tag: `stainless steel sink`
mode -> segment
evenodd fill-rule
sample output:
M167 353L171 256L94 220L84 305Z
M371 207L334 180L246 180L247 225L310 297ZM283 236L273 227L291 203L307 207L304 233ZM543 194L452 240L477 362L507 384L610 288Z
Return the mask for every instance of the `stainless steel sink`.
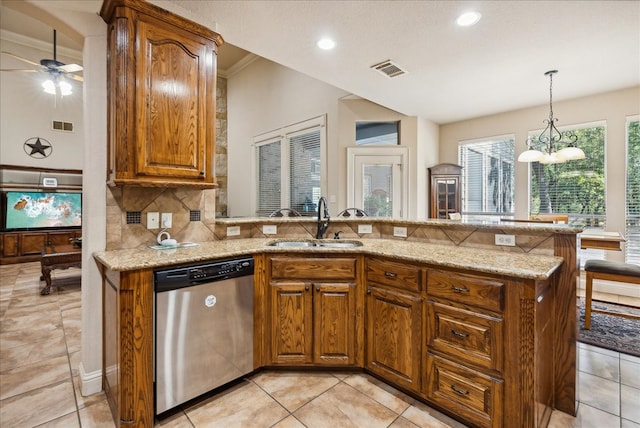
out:
M334 248L350 248L362 246L362 242L358 241L335 240L329 241L290 241L285 240L281 241L274 241L267 244L268 246L279 247L311 247Z

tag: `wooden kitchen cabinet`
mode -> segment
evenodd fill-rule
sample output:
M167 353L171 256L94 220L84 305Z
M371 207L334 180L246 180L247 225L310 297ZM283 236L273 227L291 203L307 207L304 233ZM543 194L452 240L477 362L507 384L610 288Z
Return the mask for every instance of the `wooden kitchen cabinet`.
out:
M395 384L416 392L420 392L421 378L421 362L423 351L422 339L423 321L423 299L420 293L423 282L423 272L419 266L378 258L371 258L367 264L367 289L366 293L367 333L366 368Z
M429 168L430 214L429 218L449 219L449 214L456 213L461 213L461 201L460 184L462 167L454 164L440 164Z
M212 188L216 187L213 165L215 146L216 49L223 43L222 37L215 32L144 1L136 0L105 0L101 10L102 17L108 25L108 184L113 185L131 185L142 186Z
M270 258L270 302L268 310L271 328L268 337L270 352L270 364L279 365L305 364L324 365L355 365L357 356L356 341L358 317L357 300L357 257L311 257L279 256Z

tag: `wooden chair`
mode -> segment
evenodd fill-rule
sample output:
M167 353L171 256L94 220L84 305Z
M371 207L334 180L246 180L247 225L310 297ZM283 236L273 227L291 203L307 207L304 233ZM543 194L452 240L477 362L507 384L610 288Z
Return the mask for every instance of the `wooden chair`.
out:
M640 267L639 265L603 260L589 260L585 263L586 281L586 291L585 314L584 328L588 330L591 325L591 313L594 312L634 319L640 319L640 316L627 313L614 312L596 309L592 309L592 300L593 280L598 279L636 284L640 285Z
M349 217L353 216L358 217L366 217L367 213L363 210L358 208L348 208L343 210L337 214L337 217Z
M270 217L297 217L302 215L297 211L293 209L287 208L282 208L272 212L269 216Z

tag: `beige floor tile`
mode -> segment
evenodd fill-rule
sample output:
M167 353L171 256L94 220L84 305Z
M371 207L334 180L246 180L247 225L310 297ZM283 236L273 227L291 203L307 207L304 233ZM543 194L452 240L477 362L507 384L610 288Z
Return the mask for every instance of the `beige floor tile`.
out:
M350 385L359 391L398 414L403 412L415 401L407 395L369 375L361 374L355 374L345 379L344 382Z
M107 402L105 401L96 403L81 409L79 409L79 416L82 428L111 428L115 427L112 415Z
M76 404L79 409L90 406L99 402L105 401L107 400L106 395L104 391L88 396L82 396L81 392L80 379L78 375L74 375L73 379L73 383L75 394Z
M50 324L42 325L36 325L32 326L28 329L24 330L4 332L0 333L0 349L6 349L17 346L27 345L34 342L38 342L58 337L62 337L64 333L61 328L61 322L57 325Z
M416 425L403 417L398 417L390 426L389 424L389 428L421 428L417 425Z
M619 383L605 379L583 372L579 372L578 376L578 380L580 387L580 402L587 405L614 415L619 416L620 408L620 404Z
M620 378L619 357L604 354L586 349L578 349L579 363L579 370L596 376L618 382Z
M323 393L338 383L339 381L336 377L329 373L311 372L264 372L260 373L251 379L255 383L283 406L290 412L293 412L319 395Z
M185 411L185 412L196 428L213 427L237 428L252 427L258 428L269 427L289 415L285 409L265 392L252 382L243 382Z
M620 380L621 384L627 385L636 388L640 389L640 363L635 362L627 360L620 358L620 373L621 371Z
M67 354L46 360L20 366L0 373L0 399L4 399L18 395L66 380L70 381L70 373Z
M57 335L57 337L37 342L27 344L6 349L0 349L0 360L1 362L0 369L2 373L20 366L50 359L57 356L63 356L67 354L66 344L63 335Z
M293 416L288 416L279 422L275 424L272 428L305 428L305 425L304 425L298 420Z
M41 425L39 425L35 428L80 428L80 423L78 413L74 411L71 413L56 419L49 421Z
M1 333L30 329L32 326L56 328L60 327L62 321L58 303L53 302L36 306L37 310L30 306L20 307L15 307L11 306L7 311L0 329Z
M71 413L75 413L77 409L75 403L72 384L70 380L66 380L57 384L31 391L0 401L0 420L3 428L17 427L15 428L33 427Z
M154 425L155 427L170 428L194 428L194 426L188 418L184 412L180 412L168 417L161 420L157 420Z
M602 354L608 355L616 357L620 357L621 354L619 352L607 349L597 347L593 345L587 344L581 342L577 342L577 348L580 349L585 349Z
M620 389L621 403L621 417L628 420L636 423L640 423L640 389L635 388L625 385L621 385Z
M623 419L621 421L621 428L640 428L640 423L637 423Z
M640 364L640 357L622 353L620 353L620 359L622 360L634 362Z
M444 427L459 428L465 428L467 426L434 409L421 402L416 402L407 409L401 416L420 427L429 427L440 428Z
M581 403L578 409L578 413L576 418L577 428L592 428L617 427L620 423L620 418L615 415Z
M307 404L295 412L294 416L308 428L334 428L339 425L341 428L360 427L374 428L379 427L386 427L394 421L398 416L397 414L346 384L340 383L328 391Z

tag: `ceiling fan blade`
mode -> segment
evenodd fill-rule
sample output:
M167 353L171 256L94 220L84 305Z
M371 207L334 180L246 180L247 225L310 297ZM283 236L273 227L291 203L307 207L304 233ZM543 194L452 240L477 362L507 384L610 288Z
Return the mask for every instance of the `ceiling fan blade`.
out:
M38 70L28 69L1 69L0 71L17 72L38 72Z
M84 70L82 66L78 64L66 64L58 67L58 69L63 71L67 73L71 73L80 71Z
M10 53L11 52L2 51L2 53L6 54L24 62L40 67L42 66L39 63L26 59L14 54Z
M81 82L85 81L84 80L82 76L79 76L70 74L66 74L65 77L68 78Z

